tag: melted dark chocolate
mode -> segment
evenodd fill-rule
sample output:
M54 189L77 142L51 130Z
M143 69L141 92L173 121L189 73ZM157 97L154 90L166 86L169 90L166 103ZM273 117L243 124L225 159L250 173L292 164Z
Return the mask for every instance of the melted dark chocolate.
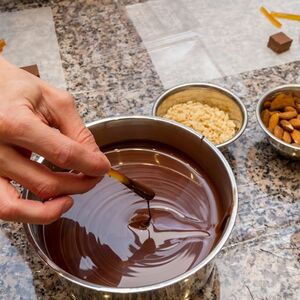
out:
M107 176L93 189L86 194L74 196L74 207L56 222L44 227L44 235L49 256L55 263L68 272L87 281L111 287L138 287L158 283L175 277L194 267L209 254L214 245L219 239L222 233L220 224L225 217L220 200L213 184L201 170L198 166L189 159L175 150L161 145L143 143L139 145L133 144L119 145L111 150L105 151L113 167L119 170L129 177L140 182L153 189L156 195L151 202L151 221L148 225L149 217L146 201L132 192L115 180Z

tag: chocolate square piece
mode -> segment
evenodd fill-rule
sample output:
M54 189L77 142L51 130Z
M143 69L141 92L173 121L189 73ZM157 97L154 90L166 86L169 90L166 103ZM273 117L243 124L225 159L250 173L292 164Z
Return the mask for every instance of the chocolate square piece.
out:
M39 71L37 65L32 65L28 66L22 67L20 68L38 77L40 77Z
M286 51L289 50L290 47L293 40L288 37L287 35L282 32L280 32L271 36L270 35L269 41L267 46L275 52L277 53L281 53Z

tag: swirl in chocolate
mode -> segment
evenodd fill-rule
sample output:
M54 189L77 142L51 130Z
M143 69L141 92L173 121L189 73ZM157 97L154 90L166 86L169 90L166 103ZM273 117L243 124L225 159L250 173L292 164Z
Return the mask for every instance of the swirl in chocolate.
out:
M139 181L153 189L156 195L154 199L150 201L151 215L151 220L150 224L145 223L149 218L146 201L129 190L124 186L113 179L107 176L93 189L86 194L74 196L74 207L56 222L43 228L48 253L54 262L69 273L87 281L111 287L138 287L158 283L175 277L191 269L207 256L222 234L222 228L220 224L224 218L221 202L213 183L194 162L174 149L158 144L132 142L126 144L114 145L104 150L114 168L118 169L129 177Z

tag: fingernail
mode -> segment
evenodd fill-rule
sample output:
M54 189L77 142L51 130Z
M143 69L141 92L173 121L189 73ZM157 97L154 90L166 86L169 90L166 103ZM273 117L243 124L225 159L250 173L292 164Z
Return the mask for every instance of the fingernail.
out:
M110 162L106 156L101 152L99 152L99 156L101 163L101 167L103 171L103 174L107 173L111 166Z
M73 199L70 197L68 197L64 204L63 209L63 213L67 212L73 205Z
M108 172L111 167L110 161L108 159L105 155L103 155L103 159L107 169L106 172Z

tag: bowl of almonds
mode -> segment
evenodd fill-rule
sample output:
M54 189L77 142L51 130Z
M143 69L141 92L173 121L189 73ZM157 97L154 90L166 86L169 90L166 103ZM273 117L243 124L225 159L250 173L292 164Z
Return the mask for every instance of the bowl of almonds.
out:
M300 159L300 85L295 84L291 84L278 87L266 93L258 102L256 112L257 119L261 127L268 136L270 144L283 155L297 159Z

